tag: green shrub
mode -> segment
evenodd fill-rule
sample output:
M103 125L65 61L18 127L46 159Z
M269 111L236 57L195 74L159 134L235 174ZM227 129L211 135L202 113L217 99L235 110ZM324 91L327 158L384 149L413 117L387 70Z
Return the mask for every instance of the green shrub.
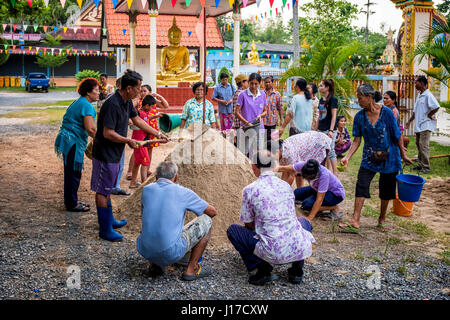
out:
M228 74L228 81L231 85L232 84L232 80L233 80L229 70L227 69L229 68L223 67L222 67L219 72L217 76L217 82L215 83L220 84L220 74L224 73Z
M77 83L81 82L84 79L90 77L97 79L100 83L100 73L96 71L85 69L87 70L83 70L77 73L75 76Z

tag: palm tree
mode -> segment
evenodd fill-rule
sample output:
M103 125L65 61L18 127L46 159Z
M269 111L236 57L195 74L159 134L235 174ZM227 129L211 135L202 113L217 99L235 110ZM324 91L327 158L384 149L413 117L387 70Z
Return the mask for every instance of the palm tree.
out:
M279 83L283 86L290 77L302 77L309 82L319 82L327 78L333 79L335 83L335 95L338 99L339 103L338 110L338 114L349 116L344 107L350 105L351 99L354 95L352 83L353 80L367 80L367 78L359 67L354 68L349 58L355 55L362 54L366 50L360 42L356 41L346 45L338 46L331 43L325 45L318 43L310 47L309 51L300 58L299 62L299 66L294 66L287 70L282 76Z
M438 80L448 87L449 87L450 71L450 43L449 39L450 29L449 21L445 22L443 21L433 25L431 33L423 42L419 43L415 49L411 58L411 62L417 55L419 58L419 64L425 57L434 59L433 64L437 66L426 70L421 70L429 76Z

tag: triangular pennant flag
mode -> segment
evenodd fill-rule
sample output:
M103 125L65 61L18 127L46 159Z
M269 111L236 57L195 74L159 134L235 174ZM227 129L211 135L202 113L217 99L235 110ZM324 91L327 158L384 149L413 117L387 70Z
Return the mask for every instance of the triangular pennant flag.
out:
M68 32L67 31L67 27L63 27L64 33Z
M12 47L14 51L16 47L16 46L17 45L13 45Z
M82 1L84 0L77 0L77 2L80 9L82 6Z
M8 47L8 44L4 44L5 51Z
M296 2L296 0L293 0L293 6L295 6Z
M13 30L16 31L17 25L18 24L13 24Z
M49 27L44 25L43 28L44 32L47 32L47 28Z
M67 56L68 54L69 56L69 53L70 49L66 49Z
M232 8L233 5L235 0L228 0L230 8Z
M186 7L189 7L191 2L191 0L186 0Z
M15 0L11 0L11 2L14 9L15 6Z
M278 15L278 8L276 8L275 11L276 11L276 15Z
M21 46L21 50L25 49L24 48L24 46Z
M112 0L114 10L116 8L118 0Z
M3 49L0 49L0 54L3 53Z
M265 18L267 18L267 12L265 12L264 15Z
M287 0L282 0L283 6L284 8L286 5Z
M259 8L261 1L262 0L256 0L257 4L258 9Z
M63 9L65 6L66 0L60 0L60 2Z
M78 27L75 27L73 28L74 34L76 34L79 28Z
M290 3L287 4L288 10L290 9L289 4Z
M156 0L158 9L160 8L162 1L163 0ZM116 2L117 4L117 0L115 0Z
M189 38L191 36L192 32L190 30L188 33Z
M205 6L205 4L206 0L200 0L200 2L203 9Z
M248 2L248 0L243 0L243 6L246 7Z
M2 27L3 25L3 31L7 30L6 29L7 24L3 24Z
M27 2L30 8L31 8L32 4L32 0L27 0Z
M132 4L133 0L127 0L128 9L130 9Z
M275 0L269 0L270 6L272 8L274 1Z
M35 32L37 32L38 26L39 25L33 25L34 31Z
M82 29L84 34L85 33L86 35L87 30L87 29L88 28L84 27Z
M93 0L97 8L98 8L99 4L99 0Z
M123 31L123 35L126 35L126 31L128 30L124 29L121 31Z
M58 27L56 26L54 26L53 29L56 34Z
M283 59L284 58L284 54L280 54L280 57Z
M23 25L23 30L25 33L26 29L27 31L28 25Z
M215 3L216 9L220 3L220 0L215 0Z
M266 54L267 58L270 59L270 54Z
M32 48L32 47L30 45L28 48L30 52Z
M40 49L40 47L36 47L36 51L37 53Z
M97 31L98 28L95 27L91 30L93 30L93 34L95 35Z
M174 8L176 4L177 0L171 0L172 6Z
M102 28L103 34L104 35L106 35L107 29L106 28Z

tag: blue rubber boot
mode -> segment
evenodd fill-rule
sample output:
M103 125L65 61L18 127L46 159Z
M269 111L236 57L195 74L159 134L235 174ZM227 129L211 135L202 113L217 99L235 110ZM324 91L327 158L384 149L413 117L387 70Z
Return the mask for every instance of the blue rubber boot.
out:
M123 237L120 233L114 231L112 225L113 221L112 208L97 207L98 218L99 228L99 235L102 239L114 242L121 241L122 241Z
M107 204L108 208L109 209L111 210L111 214L113 218L113 221L112 225L113 229L121 228L127 224L127 220L125 219L121 219L123 220L117 221L114 217L112 211L112 205L111 200L108 200Z

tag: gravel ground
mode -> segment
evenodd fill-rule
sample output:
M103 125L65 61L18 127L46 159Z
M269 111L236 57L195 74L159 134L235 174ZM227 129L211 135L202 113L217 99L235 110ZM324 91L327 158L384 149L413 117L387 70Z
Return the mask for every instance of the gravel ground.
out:
M192 282L181 281L182 268L177 266L168 267L164 276L153 279L147 275L148 263L136 252L135 236L123 229L124 241L120 243L111 243L98 238L97 216L93 213L73 213L62 210L62 191L59 185L54 186L53 177L47 179L47 186L42 187L41 176L48 173L42 169L54 162L60 166L59 160L46 156L47 162L37 157L36 175L16 175L14 187L5 190L6 181L0 180L0 187L3 195L0 204L0 299L165 299L174 300L231 299L271 300L280 299L366 299L370 300L391 299L430 299L449 300L449 266L439 259L429 256L428 251L434 242L398 242L386 251L386 235L365 226L363 236L343 234L338 233L334 242L329 221L315 221L313 256L306 261L304 281L301 285L293 285L287 282L287 265L276 266L274 271L280 278L264 287L256 287L247 283L248 275L238 253L228 246L207 249L203 263L212 267L214 271L212 276ZM16 139L25 139L37 148L41 140L45 140L49 149L57 126L0 126L0 141L10 144ZM67 289L68 266L79 266L81 283L79 289ZM380 289L370 289L368 285L375 277L373 268L380 268ZM15 170L13 164L1 162L0 170ZM373 218L364 217L361 222L366 226L375 224ZM83 190L82 199L92 195ZM88 184L87 174L83 179L83 183ZM35 153L43 153L36 148ZM11 144L11 150L17 149Z

